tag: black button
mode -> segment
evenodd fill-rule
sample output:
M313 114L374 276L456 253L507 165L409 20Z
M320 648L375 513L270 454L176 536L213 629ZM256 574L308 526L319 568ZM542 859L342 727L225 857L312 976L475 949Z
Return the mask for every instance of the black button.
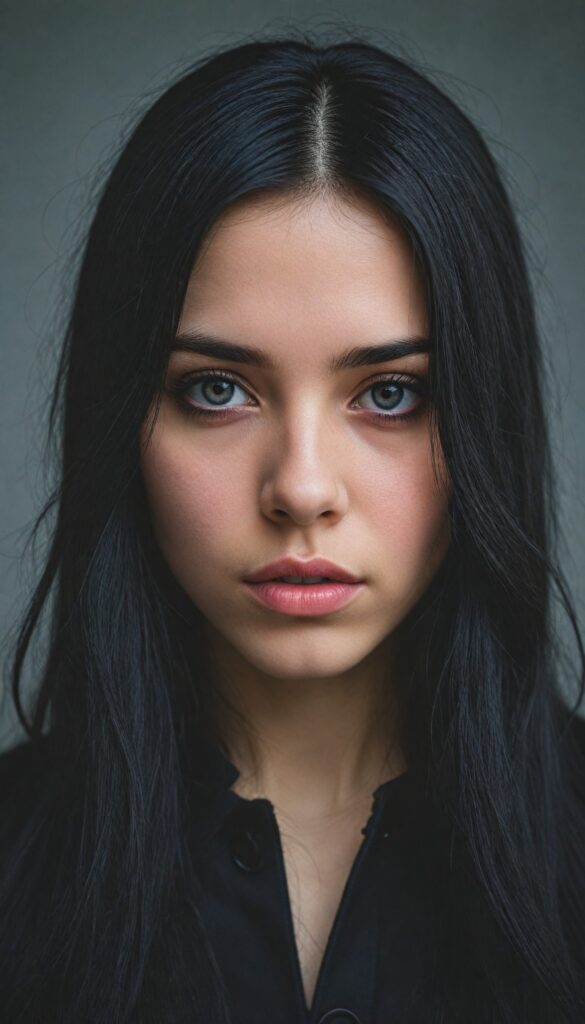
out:
M235 864L243 870L249 872L257 870L263 864L263 852L257 839L251 831L247 830L233 836L230 843L231 854Z
M318 1024L361 1024L360 1019L350 1010L342 1008L337 1008L329 1011L323 1016L319 1020Z

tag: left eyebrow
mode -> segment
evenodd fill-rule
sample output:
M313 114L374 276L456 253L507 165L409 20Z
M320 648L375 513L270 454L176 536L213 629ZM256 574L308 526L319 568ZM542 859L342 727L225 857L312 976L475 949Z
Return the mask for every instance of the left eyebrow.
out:
M276 365L271 356L257 348L243 345L215 335L193 329L179 333L176 337L171 351L185 351L275 371ZM367 366L383 362L391 362L410 355L429 352L432 345L427 337L414 336L389 341L378 345L358 346L349 349L332 358L328 366L331 371Z

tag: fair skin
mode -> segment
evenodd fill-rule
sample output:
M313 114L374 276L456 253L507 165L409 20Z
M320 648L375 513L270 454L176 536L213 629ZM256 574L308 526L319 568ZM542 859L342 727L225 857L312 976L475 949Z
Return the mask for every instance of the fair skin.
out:
M169 568L203 616L216 687L251 724L245 732L225 710L221 726L231 757L241 774L233 788L244 797L263 796L272 801L280 827L306 997L310 1004L326 939L370 809L372 789L407 768L400 748L399 715L392 689L392 639L394 631L424 593L444 558L448 545L448 490L434 479L426 399L401 384L393 409L376 379L404 374L426 379L429 356L422 352L365 366L331 370L327 363L346 349L429 335L423 292L407 238L368 201L320 197L306 203L259 198L235 205L216 221L192 271L177 333L197 329L262 350L275 362L272 370L176 349L169 359L166 387L193 371L222 369L236 376L223 418L189 416L180 407L181 399L165 391L150 443L142 452L142 468L156 538ZM265 563L286 554L327 557L367 581L361 593L345 609L313 618L286 615L259 605L249 594L242 579ZM227 405L213 405L213 381L192 381L182 401L213 410ZM420 405L423 413L401 421L375 420L371 413L407 413Z

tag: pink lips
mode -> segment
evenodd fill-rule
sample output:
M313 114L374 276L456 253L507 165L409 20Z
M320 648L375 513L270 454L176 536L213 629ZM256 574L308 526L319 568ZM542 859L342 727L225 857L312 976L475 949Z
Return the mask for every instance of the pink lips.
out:
M330 613L344 606L366 587L364 583L351 584L332 581L328 583L314 584L293 584L271 580L257 583L246 582L245 585L262 604L282 613L299 616L315 616Z
M326 577L339 582L355 584L363 581L359 579L349 571L323 558L316 557L306 561L290 556L286 556L282 558L267 564L246 577L246 582L258 582L268 580L273 580L280 576L321 577Z
M257 600L266 606L282 613L299 616L315 616L332 612L344 606L364 588L364 581L359 579L349 571L325 559L319 558L303 561L290 557L286 557L265 565L245 580L246 585ZM276 579L280 576L315 577L328 577L327 582L303 584L287 583Z

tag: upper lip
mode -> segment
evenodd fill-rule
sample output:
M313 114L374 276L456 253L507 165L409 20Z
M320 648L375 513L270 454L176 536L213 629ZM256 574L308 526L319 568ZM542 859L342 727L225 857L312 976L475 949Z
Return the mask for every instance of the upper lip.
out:
M281 576L292 576L303 577L320 576L347 583L356 583L363 582L347 570L325 559L317 557L307 561L302 561L288 556L267 564L246 578L246 582L257 582L274 579Z

